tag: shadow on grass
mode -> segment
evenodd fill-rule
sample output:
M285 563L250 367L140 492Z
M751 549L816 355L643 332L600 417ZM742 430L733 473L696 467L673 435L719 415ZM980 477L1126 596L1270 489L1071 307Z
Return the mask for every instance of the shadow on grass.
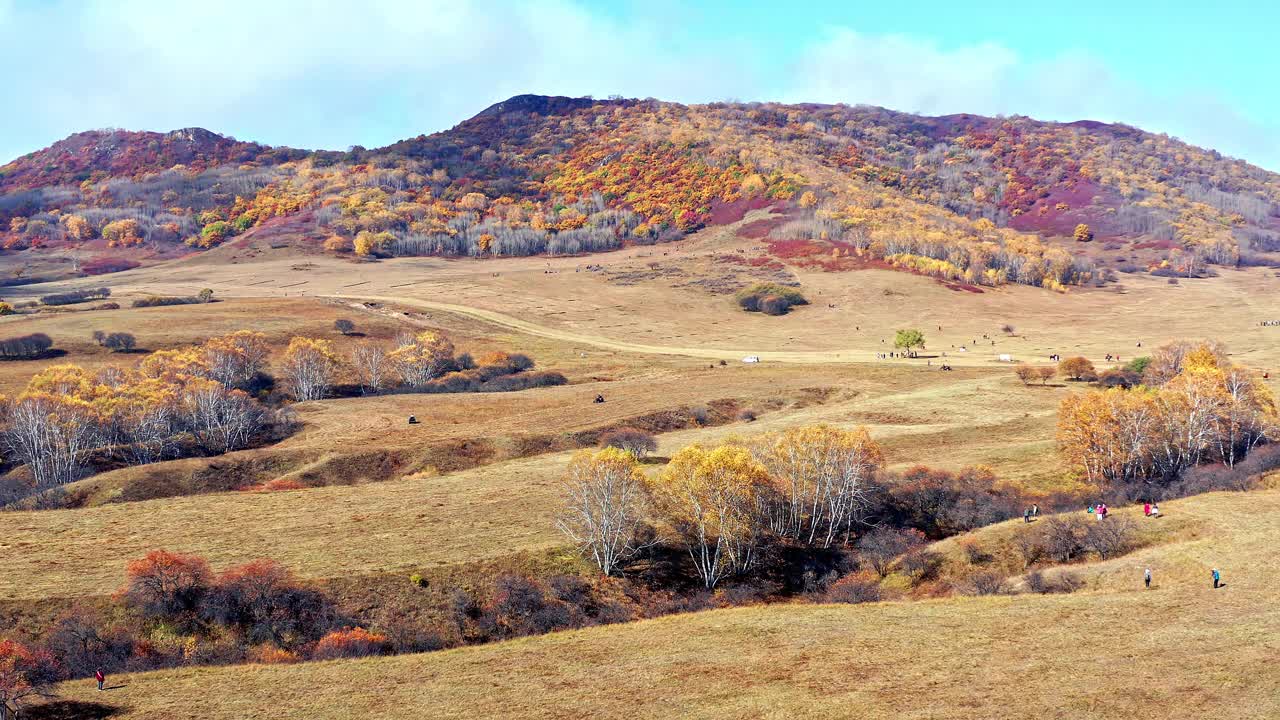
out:
M62 700L47 703L29 708L20 716L25 720L97 720L112 717L122 712L123 708L96 702L88 702L69 700Z

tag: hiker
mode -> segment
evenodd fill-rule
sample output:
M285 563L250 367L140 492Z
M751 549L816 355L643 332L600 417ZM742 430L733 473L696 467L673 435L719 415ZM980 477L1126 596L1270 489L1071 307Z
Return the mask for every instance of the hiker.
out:
M1152 575L1151 568L1147 567L1144 574L1144 580L1145 586L1148 590L1150 588L1152 579Z
M418 424L419 421L417 420L416 416L412 415L408 416L408 424Z
M1091 515L1095 513L1095 506L1092 504L1090 504L1087 509L1087 513Z
M1160 513L1159 506L1158 508L1158 503L1153 503L1151 510L1151 517L1158 517Z
M1144 516L1149 517L1151 516L1151 502L1145 502L1143 508L1144 512Z
M105 675L102 669L98 668L95 672L95 679L97 683L97 689L100 691L104 690L105 679Z
M1032 517L1038 517L1039 511L1038 503L1034 503L1032 507Z
M1024 511L1024 523L1031 523L1031 509L1027 507Z
M1216 589L1220 588L1221 582L1221 576L1219 571L1216 567L1212 571L1213 588Z
M598 394L593 402L598 404L603 402L604 404L605 400L602 394Z

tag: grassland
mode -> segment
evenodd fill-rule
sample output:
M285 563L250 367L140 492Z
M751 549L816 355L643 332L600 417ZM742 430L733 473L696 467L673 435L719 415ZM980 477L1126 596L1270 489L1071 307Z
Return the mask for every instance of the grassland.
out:
M895 466L991 464L1002 477L1045 492L1066 484L1052 443L1057 404L1072 383L1023 388L998 355L1039 362L1052 353L1131 357L1175 337L1210 337L1227 343L1240 363L1265 370L1280 365L1280 328L1258 327L1277 316L1275 271L1249 269L1175 286L1151 277L1124 276L1122 287L1059 294L1023 287L959 293L926 278L877 270L829 274L788 267L813 304L779 318L741 312L723 291L749 278L723 255L756 247L729 228L715 228L667 249L637 248L589 258L348 262L238 241L197 257L109 276L114 298L192 293L211 286L223 303L143 309L81 310L0 318L0 336L46 331L66 354L49 360L0 363L0 392L17 392L33 372L54 361L100 366L139 358L109 354L90 340L93 329L131 331L151 351L246 327L266 332L277 351L296 333L329 337L343 349L357 340L333 332L333 319L350 317L367 336L386 340L402 329L430 327L447 332L462 351L524 351L571 384L498 395L385 395L297 404L300 431L272 447L112 471L81 482L88 508L0 514L0 601L17 604L105 596L120 587L126 562L156 548L202 554L218 568L260 557L273 557L305 578L321 580L407 572L552 550L562 543L554 528L558 478L571 451L608 427L649 422L683 408L755 409L757 421L664 425L657 456L667 456L683 445L819 422L868 426ZM1266 661L1280 623L1275 590L1263 578L1280 524L1280 493L1214 495L1170 504L1167 538L1139 553L1092 567L1090 589L1070 596L975 598L853 607L773 606L684 616L419 656L287 666L181 670L130 677L105 700L129 717L847 717L1147 717L1170 718L1211 711L1220 717L1275 717L1277 677ZM196 473L246 473L323 481L327 487L272 493L232 492L119 503L123 489L143 476L170 484ZM919 359L877 361L902 326L923 329L929 348ZM1204 580L1209 564L1226 568L1229 589L1209 595ZM8 301L104 280L14 289ZM1155 564L1157 589L1137 592L1144 564ZM68 698L103 699L72 683Z
M1274 667L1275 638L1280 631L1280 591L1271 577L1273 542L1280 530L1280 491L1214 494L1166 504L1170 530L1163 542L1122 558L1086 567L1089 589L1069 595L966 598L853 606L790 605L707 612L414 656L293 665L190 669L121 677L105 700L85 681L66 685L66 697L118 706L124 718L368 717L525 718L637 717L1154 718L1271 718L1280 712L1280 678ZM1215 592L1207 581L1209 567L1223 568L1227 586ZM1152 566L1157 581L1149 591L1141 589L1142 568Z

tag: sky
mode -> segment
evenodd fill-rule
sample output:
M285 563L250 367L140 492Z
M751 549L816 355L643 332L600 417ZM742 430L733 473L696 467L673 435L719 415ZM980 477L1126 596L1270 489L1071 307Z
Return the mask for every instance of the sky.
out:
M460 0L219 0L215 3L142 0L0 0L0 86L10 101L0 111L0 164L76 132L105 127L163 131L195 125L245 140L304 148L374 147L453 126L493 103L521 93L645 97L689 103L729 100L870 104L919 113L1019 114L1043 119L1121 122L1171 135L1280 172L1280 54L1275 53L1280 4L1249 1L1123 0L1032 3L941 0L722 1Z

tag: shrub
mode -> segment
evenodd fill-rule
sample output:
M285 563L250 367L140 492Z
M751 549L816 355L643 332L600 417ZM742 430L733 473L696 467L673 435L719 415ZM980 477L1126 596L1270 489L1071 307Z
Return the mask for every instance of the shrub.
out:
M264 643L251 649L246 658L249 662L263 664L289 664L299 662L300 658L296 653L283 649L269 643Z
M0 340L0 358L7 359L33 359L41 356L52 348L52 341L50 337L42 333L33 334Z
M1056 562L1065 563L1071 562L1087 551L1090 528L1087 520L1076 516L1054 516L1037 523L1044 552Z
M15 313L15 309L10 303L6 302L0 301L0 316L10 315Z
M354 322L348 319L338 319L334 321L334 329L343 335L349 335L355 331L355 326Z
M855 604L880 601L883 597L883 592L876 577L867 573L855 573L841 578L830 586L826 592L824 598L825 602Z
M1097 375L1093 363L1086 358L1078 356L1064 359L1059 364L1059 371L1066 377L1072 380L1079 381L1085 380L1089 381L1096 379Z
M208 594L203 607L205 616L235 630L249 643L270 642L280 645L302 642L313 639L329 627L333 612L326 597L317 591L300 587L287 569L271 560L255 560L227 570L217 577L216 584Z
M136 346L136 338L130 333L117 332L106 335L103 339L101 344L105 347L115 352L127 352L133 350Z
M737 416L740 421L748 422L752 422L756 420L758 416L757 412L753 409L747 408L740 411Z
M214 291L208 288L205 288L200 290L196 297L199 303L208 303L213 301Z
M1050 576L1040 571L1035 571L1026 576L1027 588L1032 592L1044 594L1073 592L1083 587L1083 582L1076 574L1068 572L1060 572Z
M416 573L410 575L409 581L414 587L424 588L428 587L429 581L421 575Z
M1005 590L1006 577L997 570L983 570L972 574L967 579L964 586L965 591L969 594L982 596L999 594Z
M1087 546L1098 554L1101 559L1106 559L1123 554L1133 549L1136 543L1136 527L1134 522L1131 518L1123 516L1107 517L1104 521L1096 521L1090 526L1086 539Z
M615 447L626 451L638 458L643 458L649 453L656 451L658 443L652 434L635 428L625 427L610 431L602 435L599 442L600 447Z
M924 534L917 530L881 527L872 530L859 538L856 543L859 557L870 565L881 578L887 576L895 560L901 556L924 545L925 541Z
M387 637L381 634L371 632L359 627L330 632L318 641L311 655L313 659L319 660L364 657L384 654L390 649Z
M210 589L211 573L207 562L201 557L157 550L149 553L142 559L131 562L126 568L127 582L124 592L126 604L148 618L188 623L194 620L201 603Z
M762 312L772 315L778 315L785 314L793 306L809 304L798 289L772 283L758 283L735 294L735 299L741 308L749 312Z
M64 293L52 294L40 297L40 302L45 305L53 306L73 304L92 299L109 297L111 293L109 288L102 287L102 288L78 290Z
M1140 373L1127 369L1111 369L1105 371L1099 375L1097 381L1100 386L1109 388L1112 387L1119 387L1124 389L1128 389L1141 384L1142 377Z
M887 524L918 529L931 539L940 539L1017 516L1028 501L1016 488L1000 484L989 467L968 468L956 473L916 465L895 478L890 478L882 510Z
M81 272L86 275L98 275L119 272L139 267L140 263L126 259L107 256L93 259L81 265Z
M176 296L151 296L144 298L137 298L132 303L132 307L138 308L192 304L197 304L202 302L199 297L188 296L184 297Z

